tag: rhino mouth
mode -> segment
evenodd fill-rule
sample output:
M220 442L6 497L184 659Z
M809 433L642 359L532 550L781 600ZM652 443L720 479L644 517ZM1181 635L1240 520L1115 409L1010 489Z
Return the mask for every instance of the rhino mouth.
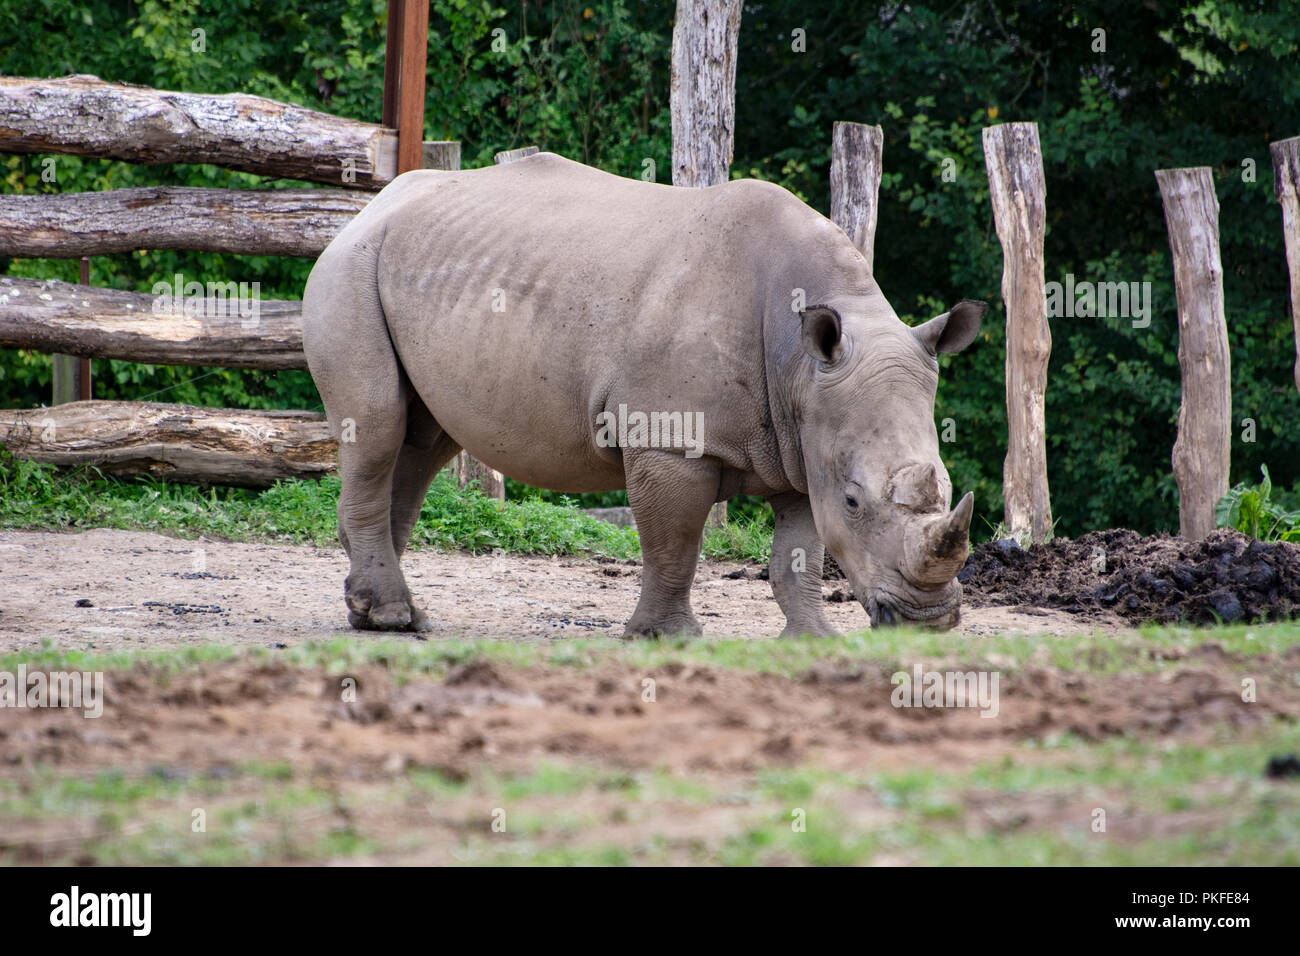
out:
M920 605L883 588L877 589L873 595L862 602L873 629L884 626L898 625L909 621L944 630L955 625L960 620L961 588L954 581L955 587L951 597L943 603Z

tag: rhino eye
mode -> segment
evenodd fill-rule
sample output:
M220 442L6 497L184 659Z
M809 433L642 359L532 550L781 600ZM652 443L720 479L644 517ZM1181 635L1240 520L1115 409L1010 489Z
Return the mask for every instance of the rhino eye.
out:
M855 511L858 509L859 505L857 498L850 494L851 495L846 495L845 502L848 508Z

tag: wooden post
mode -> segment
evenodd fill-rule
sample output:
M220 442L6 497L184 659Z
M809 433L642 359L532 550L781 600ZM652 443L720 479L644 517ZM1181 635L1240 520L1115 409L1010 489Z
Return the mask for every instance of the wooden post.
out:
M738 34L744 0L677 0L671 59L670 101L672 146L672 183L681 187L704 187L726 183L733 155L735 116L735 77L738 52ZM720 502L710 511L709 526L718 527L726 522L726 502Z
M426 141L423 145L422 168L430 169L457 170L461 169L461 143L457 141Z
M82 356L79 360L78 373L78 399L83 400L89 400L93 399L92 390L92 370L91 359ZM79 262L79 284L83 286L90 286L89 274L90 259L83 256Z
M1276 197L1282 208L1283 224L1286 254L1289 269L1291 310L1296 347L1296 361L1294 371L1296 386L1300 390L1300 136L1269 144L1275 176L1274 183Z
M1182 397L1172 461L1180 496L1180 534L1189 540L1198 540L1214 530L1216 502L1228 491L1231 430L1230 355L1226 328L1219 243L1218 204L1209 167L1183 168L1155 172L1162 199L1172 255L1177 300Z
M849 122L834 122L830 176L831 190L831 218L846 234L863 255L870 267L874 264L874 238L878 215L878 191L882 173L883 132L881 127Z
M995 226L1004 254L1002 293L1006 310L1006 394L1008 425L1008 451L1004 464L1004 507L1006 523L1013 534L1028 532L1036 545L1051 540L1052 518L1046 465L1045 396L1048 364L1051 350L1051 333L1046 311L1044 257L1045 221L1045 182L1036 123L1007 123L983 129L983 140Z
M673 35L670 90L673 184L679 186L700 187L726 183L733 155L735 104L735 75L742 0L678 0Z
M382 120L384 126L398 129L397 172L401 173L423 167L423 141L429 0L389 0Z
M91 399L91 359L64 354L52 354L52 405L60 405L77 401ZM79 285L89 286L89 258L81 257L79 263Z

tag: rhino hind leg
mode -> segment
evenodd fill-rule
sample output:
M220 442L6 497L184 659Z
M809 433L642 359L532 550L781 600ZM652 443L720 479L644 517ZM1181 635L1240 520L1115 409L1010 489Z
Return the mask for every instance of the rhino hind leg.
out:
M413 392L391 344L377 294L363 282L348 281L356 270L339 266L325 272L318 283L315 271L304 296L304 347L334 435L339 439L339 471L342 483L338 506L339 534L351 564L344 588L349 622L355 628L377 630L427 630L428 620L414 605L399 564L400 549L394 546L394 498L403 504L414 498L417 484L421 500L427 484L420 484L442 439L441 431ZM406 523L410 504L404 504L398 519ZM410 440L425 447L409 447Z
M774 511L775 523L769 574L774 595L787 620L782 637L807 635L820 636L839 636L825 617L822 601L822 580L824 547L816 528L808 496L796 492L774 496L769 499Z
M627 450L624 460L628 497L636 521L643 552L642 588L637 606L625 629L625 638L702 634L702 629L691 608L690 593L697 567L705 523L718 491L719 467L703 459L687 459L662 450Z
M415 394L408 405L406 434L394 468L390 515L391 536L395 552L400 559L408 543L431 483L442 468L459 452L460 448L440 427L419 396Z

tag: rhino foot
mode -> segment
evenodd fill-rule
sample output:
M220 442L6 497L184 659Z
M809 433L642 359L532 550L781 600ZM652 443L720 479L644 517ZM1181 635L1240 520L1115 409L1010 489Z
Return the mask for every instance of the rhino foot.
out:
M349 611L349 625L356 629L363 630L427 632L433 628L427 615L420 609L411 604L403 602L394 602L366 612L354 610Z
M805 624L788 623L778 637L784 638L808 636L826 638L836 638L844 636L824 619Z
M640 620L635 616L627 625L622 636L625 640L684 636L697 637L702 635L703 629L693 615L688 613L656 621Z

